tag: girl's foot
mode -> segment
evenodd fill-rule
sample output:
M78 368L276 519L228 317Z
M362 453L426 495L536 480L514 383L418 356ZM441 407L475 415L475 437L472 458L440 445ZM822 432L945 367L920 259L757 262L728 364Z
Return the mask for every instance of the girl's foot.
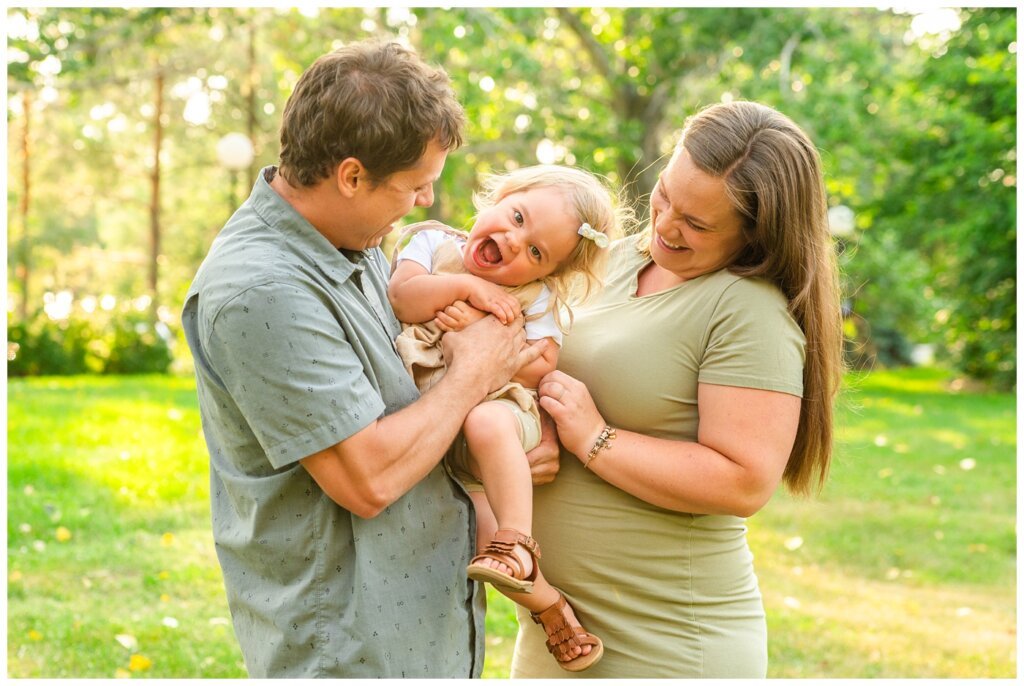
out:
M598 662L603 655L603 644L601 639L586 631L579 622L563 595L559 592L558 601L542 611L530 615L534 622L542 626L547 636L546 645L562 669L575 672L585 670Z
M467 568L467 575L474 580L489 582L500 590L507 592L531 593L538 569L536 562L540 555L539 546L533 538L513 529L498 529L491 541L480 554L473 558Z

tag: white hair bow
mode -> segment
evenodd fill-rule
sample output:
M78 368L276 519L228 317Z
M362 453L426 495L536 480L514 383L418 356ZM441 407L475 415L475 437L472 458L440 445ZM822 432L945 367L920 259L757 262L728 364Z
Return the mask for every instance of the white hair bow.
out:
M578 234L584 238L591 240L601 249L607 248L609 244L609 239L607 235L596 230L588 223L583 223L578 230Z

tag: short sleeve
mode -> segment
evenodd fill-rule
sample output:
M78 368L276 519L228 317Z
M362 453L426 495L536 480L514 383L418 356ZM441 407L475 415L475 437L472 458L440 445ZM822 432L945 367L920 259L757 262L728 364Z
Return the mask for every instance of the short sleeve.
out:
M802 396L805 341L803 333L787 309L785 297L773 286L759 279L739 279L723 291L705 334L706 340L698 378L700 383L747 387L781 392Z
M435 230L424 230L414 233L406 247L398 254L398 261L405 260L411 260L423 266L428 272L432 272L433 258L434 253L438 246L447 240L455 240L444 232Z
M207 344L209 360L239 408L274 468L279 468L337 444L375 421L385 411L385 404L369 380L338 319L318 296L295 286L270 283L248 289L229 301L215 316Z
M550 290L545 285L538 296L523 314L528 317L535 315L544 315L533 320L527 321L524 327L527 340L539 340L549 337L553 338L557 344L561 347L563 335L557 324L553 311L547 311L551 294Z

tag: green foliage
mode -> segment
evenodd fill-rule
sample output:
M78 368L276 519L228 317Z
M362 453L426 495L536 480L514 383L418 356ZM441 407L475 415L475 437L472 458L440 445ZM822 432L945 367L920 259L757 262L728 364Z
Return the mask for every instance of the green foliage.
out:
M173 360L169 339L173 336L165 324L153 324L145 313L129 310L106 313L101 311L91 314L76 313L66 319L56 321L41 313L27 324L15 323L8 328L8 370L8 376L71 375L87 373L126 374L166 373Z
M23 376L47 374L56 375L72 375L97 371L91 366L88 345L94 334L90 321L79 319L57 323L44 316L40 316L30 323L15 323L8 327L8 359L7 370L8 376Z
M1016 332L1016 59L1010 48L1017 36L1016 14L1011 9L980 9L963 13L963 26L949 41L914 64L912 73L893 104L893 115L915 123L898 131L889 141L896 160L888 179L889 191L875 200L876 227L900 239L895 249L916 255L928 265L936 305L930 328L957 369L975 378L990 380L1007 389L1015 384Z
M822 152L830 201L854 209L858 227L844 253L845 288L854 316L849 325L863 364L901 364L913 343L932 343L958 371L1011 388L1016 370L1016 100L1016 14L1013 9L959 8L960 28L937 34L914 34L912 13L871 8L513 7L276 9L272 8L9 8L9 125L10 291L20 299L27 279L29 311L46 291L73 290L77 299L110 287L117 296L148 290L149 218L157 73L165 76L158 297L164 321L181 306L181 295L217 232L249 187L258 168L276 162L278 125L285 102L300 74L317 56L350 41L367 38L404 41L447 70L468 115L467 146L450 155L432 207L415 209L408 221L432 218L465 228L474 214L469 195L482 174L544 159L579 165L609 177L645 215L645 198L685 118L707 104L732 99L756 99L778 108L806 129ZM220 136L237 130L251 136L257 156L247 171L223 169L214 152ZM23 196L22 134L28 124L30 196L26 222L16 210ZM207 103L210 116L195 118L193 98Z

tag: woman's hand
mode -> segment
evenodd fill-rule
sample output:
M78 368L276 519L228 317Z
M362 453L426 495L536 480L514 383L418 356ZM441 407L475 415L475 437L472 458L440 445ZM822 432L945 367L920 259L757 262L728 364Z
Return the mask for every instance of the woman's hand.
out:
M437 312L434 321L435 325L443 332L461 331L466 327L487 315L487 312L475 308L464 301L460 300L448 306L443 310Z
M587 455L606 425L593 400L589 391L583 383L564 373L556 370L544 376L538 386L539 404L555 421L560 442L571 452L581 459Z

